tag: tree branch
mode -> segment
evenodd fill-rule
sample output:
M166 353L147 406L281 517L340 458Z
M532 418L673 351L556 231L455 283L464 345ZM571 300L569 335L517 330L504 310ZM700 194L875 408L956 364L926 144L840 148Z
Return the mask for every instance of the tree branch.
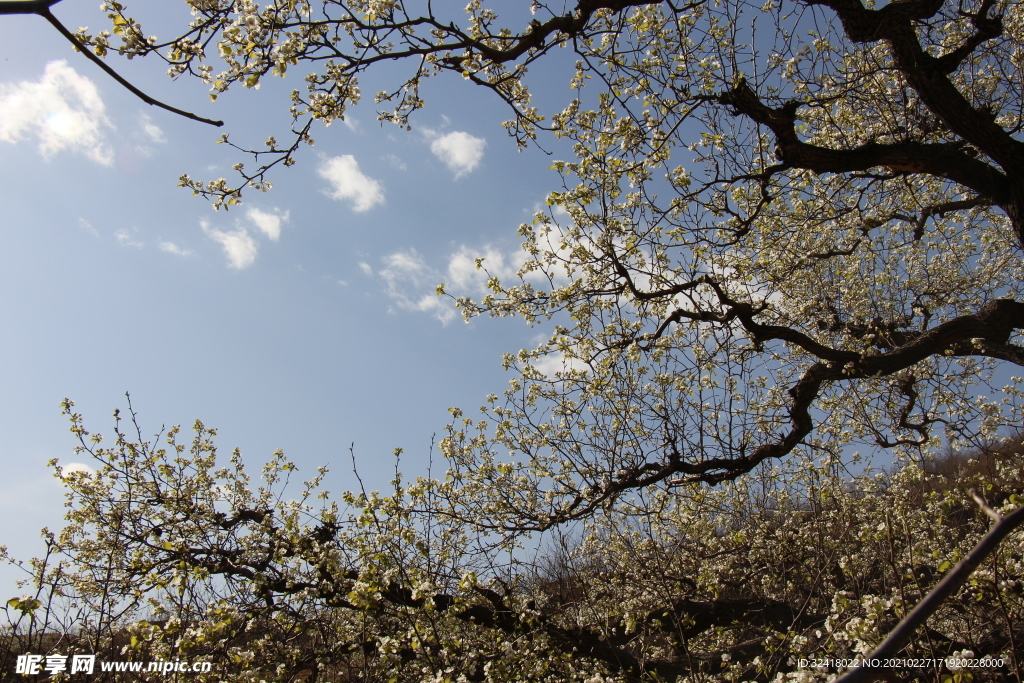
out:
M40 14L52 6L62 1L60 0L9 0L0 3L0 15L35 14Z
M983 0L982 4L977 13L971 16L972 22L977 30L966 39L963 44L946 54L936 58L936 64L940 71L947 75L953 73L974 50L985 42L1001 35L1003 31L1002 17L987 17L988 13L993 5L993 0Z
M781 458L789 454L815 427L809 409L827 382L893 375L931 356L947 352L959 355L988 355L1017 362L1023 355L1007 342L1014 329L1024 329L1024 303L1008 299L991 301L974 314L967 314L941 324L914 337L903 345L887 353L871 355L827 347L793 328L755 323L752 306L734 302L719 291L720 298L733 309L734 316L757 341L781 340L797 345L809 353L825 360L812 364L789 390L792 401L789 408L791 427L789 432L741 457L718 457L694 462L686 460L676 451L659 463L647 463L614 480L589 500L580 493L573 502L540 525L543 529L586 516L601 505L628 490L639 489L664 481L675 475L684 475L670 484L697 482L714 484L733 479L751 470L765 460ZM903 392L911 390L904 384Z
M1024 175L1024 145L971 103L949 79L948 74L966 58L973 49L1002 32L1001 20L985 16L992 4L987 1L971 19L978 31L968 38L965 43L945 56L935 57L924 50L919 41L913 21L933 17L941 8L944 0L921 0L890 3L880 10L868 10L857 0L807 0L808 4L829 6L837 13L849 38L855 42L873 42L884 40L889 43L898 68L928 108L955 133L981 150L1015 178Z
M998 170L963 151L963 145L956 143L924 143L909 141L888 144L870 143L851 149L832 149L802 142L795 129L797 102L789 102L778 108L772 108L762 102L744 80L740 80L733 89L720 95L718 101L772 130L776 139L778 156L787 166L810 170L816 173L847 173L885 166L898 173L925 173L946 178L976 191L997 204L1003 205L1010 201L1008 178Z
M90 50L52 14L49 8L62 0L15 0L0 3L0 15L36 14L44 18L52 25L81 53L124 87L149 105L156 106L189 119L219 127L224 125L224 121L208 119L177 108L155 99L146 94L131 84Z
M530 50L543 48L546 40L551 34L563 33L570 36L576 35L584 29L596 11L604 9L620 12L627 8L650 4L649 0L580 0L573 13L553 17L543 23L538 22L531 25L529 29L514 39L512 45L504 49L495 48L475 39L467 39L466 49L475 49L487 60L500 64L515 60ZM460 68L465 57L455 56L439 60L450 68Z

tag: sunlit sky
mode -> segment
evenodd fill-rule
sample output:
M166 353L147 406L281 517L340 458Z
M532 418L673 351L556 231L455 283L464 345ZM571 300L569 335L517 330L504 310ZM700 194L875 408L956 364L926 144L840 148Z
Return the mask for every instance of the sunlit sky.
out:
M216 141L225 130L240 144L260 145L270 134L284 140L289 122L287 93L302 85L300 73L266 81L260 91L233 90L211 105L205 85L196 81L170 81L157 61L109 59L122 75L155 98L228 124L221 130L146 105L85 59L40 17L0 17L0 277L2 284L0 342L0 449L5 475L0 481L1 543L23 560L41 552L40 527L61 528L63 491L46 466L48 459L82 463L58 403L70 397L91 431L111 435L113 409L125 409L128 391L145 435L178 423L187 429L197 418L218 429L222 455L239 446L252 474L279 448L307 474L324 463L333 469L328 488L335 492L356 487L348 454L351 443L366 484L383 490L393 467L392 449L405 448L401 470L410 477L424 473L433 434L441 435L453 405L472 410L508 385L500 354L537 344L546 329L508 320L480 319L465 325L449 301L433 294L441 281L454 293L481 295L484 279L472 260L481 255L496 274L511 274L522 258L515 229L531 218L560 179L548 169L553 158L536 149L519 152L499 124L510 114L496 97L457 78L442 78L426 87L427 109L414 119L411 133L377 122L371 96L342 123L314 129L315 147L304 149L296 166L273 175L273 191L247 194L241 207L219 212L175 184L182 172L203 180L232 175L231 164L252 161ZM66 26L100 29L107 23L96 2L62 2L53 9ZM165 16L149 22L144 11L182 11L178 3L144 3L137 13L147 34L170 35ZM401 68L392 65L362 86L365 94L393 85ZM0 586L14 596L17 570L3 567Z

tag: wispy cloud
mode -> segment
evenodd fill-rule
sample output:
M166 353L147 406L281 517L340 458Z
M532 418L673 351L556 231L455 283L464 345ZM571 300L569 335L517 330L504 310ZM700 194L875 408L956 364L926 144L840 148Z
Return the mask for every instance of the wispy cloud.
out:
M152 142L158 144L163 144L167 142L162 129L152 122L151 117L147 114L143 113L141 116L141 128L144 135Z
M386 161L394 167L405 172L408 168L407 164L399 157L394 154L387 154L381 158Z
M436 287L443 282L449 290L463 295L482 296L488 293L487 281L492 275L506 282L515 277L518 269L527 258L524 252L517 250L504 251L490 245L481 250L473 250L463 245L450 255L443 270L432 266L414 249L395 252L382 259L383 264L376 274L385 282L385 291L398 309L429 313L446 325L459 316L450 298L436 295ZM364 274L372 276L374 272L369 264L360 261L359 265ZM482 268L477 267L476 258L483 258Z
M490 244L474 247L460 244L439 265L430 265L414 248L395 252L381 259L384 265L375 272L385 283L387 293L398 309L431 313L446 325L459 315L451 298L436 295L437 284L444 283L446 292L458 297L466 296L478 299L494 292L488 285L491 278L497 278L503 286L512 286L526 282L546 288L567 285L571 279L567 265L577 257L563 239L564 229L555 221L549 230L538 235L537 242L542 251L550 255L550 259L543 259L543 267L520 273L531 256L520 246L504 246ZM540 361L546 375L565 369L578 369L577 361L570 358L566 367L560 354L557 359L552 353ZM366 276L375 276L374 269L366 262L359 262L359 267ZM571 217L556 207L557 218L564 222L571 221Z
M114 234L115 239L123 246L138 248L142 248L144 243L136 239L136 235L139 229L133 226L130 230L126 229L119 229Z
M474 170L479 164L483 157L486 140L476 137L464 132L455 131L436 138L431 143L431 152L444 162L455 173L455 177L459 178Z
M229 266L240 270L248 267L255 261L258 250L257 244L244 228L233 231L224 231L212 228L207 220L201 220L200 224L205 233L212 239L220 244L224 250Z
M382 259L384 265L376 273L386 282L386 292L400 309L432 313L446 325L458 315L449 297L436 296L436 286L443 282L447 291L456 296L467 296L479 299L493 291L488 286L489 278L496 278L505 286L521 283L519 272L530 256L520 248L505 249L492 245L472 248L461 244L456 250L450 253L442 267L435 267L429 264L413 249L392 253ZM546 273L535 271L523 274L522 278L529 282L545 285L566 283L569 279L564 269L556 263L548 266ZM547 245L557 256L568 257L564 250L551 244L549 239ZM360 261L359 266L366 275L372 276L374 272L369 264Z
M273 241L279 240L281 232L281 224L289 220L289 212L282 213L276 208L271 212L267 212L254 208L250 208L246 211L246 215L264 235Z
M363 212L384 201L384 191L380 183L362 173L354 156L350 155L327 158L318 170L319 175L324 178L331 184L331 189L326 193L330 198L341 201L348 201L356 212Z
M99 238L100 234L98 230L87 220L85 218L79 217L78 224L80 228L88 233L95 238Z
M186 257L193 256L194 252L191 250L183 248L172 242L168 241L161 241L158 245L160 250L177 256Z
M438 272L429 266L415 249L393 253L383 259L384 265L377 273L385 283L387 293L397 307L404 310L431 313L445 325L455 319L457 313L448 299L437 296L435 289L441 280ZM367 265L363 272L370 270Z
M67 150L76 151L103 165L112 165L114 155L105 138L105 131L112 127L106 115L105 106L95 85L87 78L79 74L64 61L53 61L48 64L41 79L36 82L25 81L14 84L0 84L0 141L14 143L21 141L27 135L33 135L38 139L40 152L47 158L60 151Z
M142 113L140 117L139 127L132 133L132 137L135 142L132 146L132 150L137 154L143 157L151 157L154 153L154 149L151 145L159 145L166 144L167 141L162 129L158 125L154 124L148 114Z

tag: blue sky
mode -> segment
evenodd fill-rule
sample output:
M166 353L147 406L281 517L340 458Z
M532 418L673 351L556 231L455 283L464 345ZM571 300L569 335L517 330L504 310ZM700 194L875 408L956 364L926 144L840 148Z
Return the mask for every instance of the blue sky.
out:
M20 559L40 552L39 528L60 528L63 491L45 466L50 457L76 462L59 401L71 397L92 432L111 433L111 414L129 391L145 433L200 419L219 430L224 457L239 446L253 473L279 447L307 473L328 463L332 492L355 487L347 450L353 441L362 476L371 487L384 488L393 464L391 450L404 447L403 472L423 475L432 434L442 432L452 405L475 411L488 393L501 393L510 378L501 370L500 354L537 344L545 328L529 328L519 321L482 319L464 325L447 299L433 295L439 281L456 294L480 294L484 282L472 259L484 255L493 271L514 273L519 256L516 227L531 218L558 182L550 157L535 149L519 153L500 125L509 113L495 97L456 78L439 79L425 90L428 104L409 132L378 123L370 99L343 123L314 129L315 146L304 150L295 167L274 174L272 192L247 194L241 207L219 212L175 185L182 172L203 180L232 175L231 164L252 161L216 141L225 130L235 142L257 146L271 134L283 141L289 128L287 92L301 85L301 73L266 82L260 91L230 91L213 105L200 82L168 80L157 61L108 59L125 77L154 97L228 124L221 130L147 106L82 57L40 17L0 19L0 314L0 457L6 473L0 484L1 543ZM69 28L105 26L97 3L60 3L54 12ZM16 571L0 568L0 584L13 596ZM150 25L142 14L144 31L170 34L159 18ZM394 81L369 82L362 92L374 92ZM182 13L177 3L160 3L162 11Z

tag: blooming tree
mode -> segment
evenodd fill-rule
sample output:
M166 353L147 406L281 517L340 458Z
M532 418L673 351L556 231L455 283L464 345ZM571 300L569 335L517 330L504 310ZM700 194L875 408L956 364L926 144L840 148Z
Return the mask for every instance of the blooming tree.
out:
M562 182L532 223L519 228L527 258L514 279L489 277L490 295L476 301L453 294L465 315L518 316L554 329L546 343L505 358L516 374L504 397L490 396L478 420L458 412L440 448L449 468L446 478L348 499L359 512L346 527L338 513L274 506L271 489L257 493L202 458L209 450L201 427L192 460L165 460L140 440L97 452L107 472L77 483L81 502L98 501L66 539L82 559L91 530L123 523L124 590L194 590L225 613L221 634L194 632L223 648L309 646L312 659L282 654L289 666L379 674L500 680L775 676L793 672L793 654L865 652L882 638L890 614L909 608L945 561L922 565L921 551L952 557L972 536L925 523L953 494L891 498L872 512L870 486L857 498L834 474L860 448L923 461L941 448L982 447L1022 419L1017 366L1024 364L1021 250L1024 245L1024 144L1022 140L1024 6L1007 0L899 0L882 5L856 0L637 2L630 0L580 0L563 6L534 1L529 15L472 0L461 17L443 15L430 3L188 0L194 19L173 38L147 37L125 2L106 1L111 30L72 36L95 54L164 59L172 76L192 75L211 85L211 98L298 70L305 84L291 93L292 135L251 149L222 138L257 161L235 181L180 178L183 186L223 207L236 204L248 189L267 190L272 169L295 163L315 124L339 120L360 98L360 78L379 63L400 62L408 76L376 96L381 118L409 127L425 79L452 72L498 95L510 108L509 132L520 146L556 138L571 144L572 157L553 164ZM515 568L530 534L553 533L576 524L582 541L567 554L577 577L561 599ZM987 640L975 626L926 632L932 653L1017 647L1013 627ZM532 104L530 66L566 67L565 102L549 112ZM1012 551L992 561L991 585L979 599L1000 601L1008 625L1015 617ZM819 535L792 569L765 566L781 546L797 551L808 528ZM216 622L194 601L172 634ZM754 486L778 487L783 473L800 494L774 493L750 509ZM875 541L890 554L843 550ZM657 585L636 575L643 566L667 581ZM273 483L288 466L277 460L267 473ZM711 558L746 555L731 569ZM892 490L912 490L899 474ZM176 538L152 540L172 525ZM127 505L116 519L101 511Z
M179 428L143 441L133 412L130 436L117 415L113 441L88 432L69 401L64 404L80 454L92 456L95 472L56 470L69 487L68 527L48 539L49 556L34 567L34 593L7 602L11 627L0 633L0 663L9 671L15 655L30 651L97 654L101 661L210 662L209 673L188 674L197 681L740 681L831 680L857 658L866 656L945 573L976 560L945 597L865 676L900 674L923 681L1021 680L1020 623L1024 615L1022 531L1002 523L1023 521L1024 472L1020 441L998 443L986 452L854 479L811 460L789 460L785 470L764 468L714 488L698 483L632 500L627 510L605 510L574 530L554 537L536 556L462 517L477 492L426 478L405 482L397 470L390 495L361 491L330 504L319 487L322 471L287 498L285 484L296 468L279 453L264 467L260 484L250 481L238 452L218 464L214 430L197 421L191 443L179 441ZM964 495L968 486L984 492L1007 537L1001 552L964 553L984 534L989 521ZM144 671L132 680L166 680L165 674ZM97 670L98 680L116 681L119 674Z
M725 480L803 448L837 457L851 443L912 454L945 439L956 447L982 442L1021 418L1017 386L989 382L1024 359L1015 337L1024 317L1018 294L1024 214L1020 63L1024 19L1018 3L907 1L876 8L851 0L784 3L694 2L685 4L587 0L565 9L536 2L524 27L506 27L496 9L473 1L460 21L413 3L193 0L193 21L174 39L149 38L124 2L104 2L112 30L74 36L96 53L165 59L173 76L192 75L210 84L212 98L300 68L306 87L292 91L293 137L252 151L259 165L251 172L239 163L240 181L182 179L182 184L222 205L238 202L245 188L267 189L270 168L294 163L315 122L332 123L360 99L359 78L382 61L408 64L408 78L376 96L383 117L404 126L424 103L419 90L423 80L451 71L500 95L513 114L506 126L520 145L551 135L573 143L573 159L554 163L564 185L547 199L551 209L520 229L528 257L515 281L489 280L493 294L480 301L457 299L466 315L517 315L531 322L553 320L555 331L543 347L507 359L522 375L503 404L488 409L494 433L482 441L458 429L446 443L446 456L477 462L494 443L519 454L535 496L507 524L539 527L590 514L625 491ZM566 106L544 113L531 104L529 66L546 61L569 67ZM566 369L556 379L538 371L532 362L544 354L562 354Z

